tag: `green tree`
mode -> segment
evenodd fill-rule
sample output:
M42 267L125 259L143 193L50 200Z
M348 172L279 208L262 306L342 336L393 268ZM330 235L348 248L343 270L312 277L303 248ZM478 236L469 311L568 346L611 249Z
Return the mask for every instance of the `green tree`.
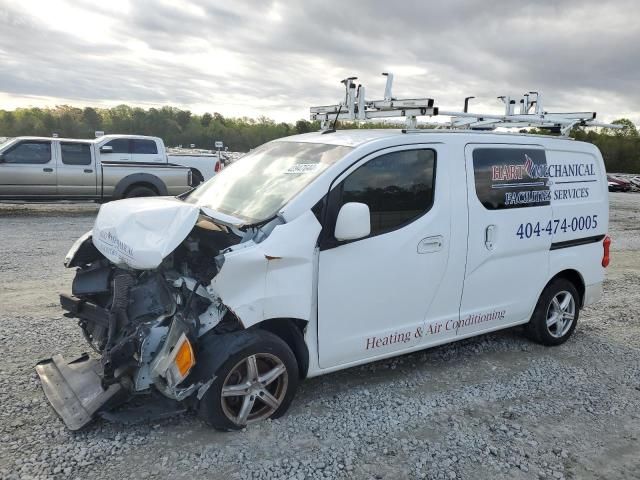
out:
M295 131L299 134L307 133L312 131L312 125L309 121L301 119L296 122L295 127Z
M638 131L634 123L630 120L626 118L622 118L612 122L612 124L622 126L622 129L611 129L607 128L603 129L603 133L607 134L611 134L615 135L619 137L632 137L637 138L639 135Z
M201 125L204 127L208 127L213 119L213 117L210 113L206 113L202 115L201 120Z

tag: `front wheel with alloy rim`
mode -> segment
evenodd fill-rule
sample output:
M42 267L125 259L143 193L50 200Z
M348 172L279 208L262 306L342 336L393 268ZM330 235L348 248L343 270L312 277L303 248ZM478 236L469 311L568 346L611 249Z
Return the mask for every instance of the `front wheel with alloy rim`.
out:
M258 335L254 335L250 341L234 352L230 356L216 372L216 378L200 402L199 413L210 425L221 430L235 430L268 418L276 418L285 413L292 401L299 382L298 366L294 354L286 343L276 335L266 331L260 331Z
M574 284L565 278L559 278L552 281L545 289L540 297L530 321L526 326L527 335L532 339L544 345L558 345L564 343L572 334L576 326L579 317L580 299L578 292Z

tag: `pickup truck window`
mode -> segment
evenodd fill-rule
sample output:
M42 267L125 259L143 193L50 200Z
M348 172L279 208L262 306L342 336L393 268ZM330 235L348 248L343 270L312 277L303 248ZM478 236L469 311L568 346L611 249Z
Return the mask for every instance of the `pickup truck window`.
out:
M113 147L112 153L122 154L127 153L131 153L130 143L129 139L123 138L125 139L115 139L108 142L103 146L109 146Z
M240 218L249 223L257 223L272 217L299 192L325 170L352 150L351 147L300 142L275 141L257 148L226 168L192 192L184 201L209 208L222 213Z
M156 154L158 153L157 149L156 142L152 140L148 140L134 139L133 142L133 154Z
M51 142L43 141L24 141L19 143L4 153L4 159L5 163L24 164L47 164L51 159Z
M434 150L405 150L379 156L360 167L343 181L341 204L352 202L366 203L369 207L371 215L371 236L378 235L398 228L414 220L429 211L433 203L436 158Z
M90 165L92 161L90 145L82 143L61 142L62 163L69 165Z

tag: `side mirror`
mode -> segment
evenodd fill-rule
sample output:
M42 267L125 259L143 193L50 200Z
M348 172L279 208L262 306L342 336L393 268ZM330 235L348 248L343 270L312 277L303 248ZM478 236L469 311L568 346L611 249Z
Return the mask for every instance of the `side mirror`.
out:
M100 147L100 152L103 153L113 153L113 146L107 145L103 145L105 146Z
M340 241L360 239L369 235L371 231L371 226L370 211L368 205L363 203L349 202L342 206L338 214L335 227L335 238Z

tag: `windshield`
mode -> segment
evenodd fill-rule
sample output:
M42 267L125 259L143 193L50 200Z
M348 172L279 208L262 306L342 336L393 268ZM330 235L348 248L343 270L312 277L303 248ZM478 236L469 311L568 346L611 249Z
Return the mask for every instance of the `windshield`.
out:
M300 191L331 165L351 151L351 147L322 144L280 141L268 143L252 151L216 175L191 193L184 201L203 207L207 207L219 212L237 217L248 223L256 223L271 218Z

